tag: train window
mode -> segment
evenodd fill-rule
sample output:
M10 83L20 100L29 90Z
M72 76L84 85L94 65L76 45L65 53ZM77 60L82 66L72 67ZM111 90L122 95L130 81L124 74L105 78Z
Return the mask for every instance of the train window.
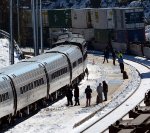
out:
M27 92L29 89L28 85L25 85L26 89Z
M38 80L34 81L34 87L38 87L39 85L38 86L38 81L36 81Z
M34 87L37 87L37 84L35 80L34 83Z
M27 85L25 85L25 92L29 91L28 90Z
M38 79L37 82L37 86L40 86L40 83Z
M56 72L56 77L60 76L59 75L59 71Z
M75 61L74 63L73 61L73 68L77 66Z
M27 87L23 86L23 93L26 92L26 88Z
M54 79L54 74L52 74L51 77L51 79Z
M25 87L26 93L28 90L28 86L26 84Z
M59 71L57 71L57 77L59 77Z
M82 58L78 59L78 64L81 64L82 62Z
M32 82L29 84L31 90L32 88L33 90L33 83Z
M63 69L60 70L60 75L63 75Z
M20 93L22 94L28 91L41 85L44 84L44 79L42 78L40 79L39 79L28 84L24 86L20 87Z
M39 80L39 84L42 85L42 82L40 78Z
M40 80L39 78L39 83L40 85L44 84L44 81L42 77Z
M0 102L1 102L5 101L9 99L9 95L7 91L6 93L0 94Z
M2 102L2 98L0 94L0 102Z
M41 81L42 79L42 84L44 84L44 79L42 77Z
M61 74L61 70L58 71L58 76L62 75Z
M55 79L55 78L60 76L64 74L65 73L67 73L67 67L64 68L59 70L53 73L52 72L51 79Z
M32 90L34 88L33 83L32 81L31 86Z
M64 68L63 69L63 74L67 73L67 67L66 67Z
M23 89L24 88L20 87L20 94L23 94Z
M28 86L28 90L31 90L30 83L26 86Z

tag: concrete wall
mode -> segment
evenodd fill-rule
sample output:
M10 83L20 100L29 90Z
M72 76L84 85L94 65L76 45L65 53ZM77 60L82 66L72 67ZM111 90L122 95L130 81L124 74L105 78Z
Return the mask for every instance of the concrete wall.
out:
M112 46L115 50L119 51L126 52L127 48L127 44L125 43L112 42Z
M138 44L130 44L129 46L129 50L131 54L141 56L143 56L142 51L142 45Z
M98 50L103 51L106 47L108 44L106 43L94 42L93 41L92 45L95 50Z
M144 55L145 57L150 59L150 48L148 47L144 47L143 49Z

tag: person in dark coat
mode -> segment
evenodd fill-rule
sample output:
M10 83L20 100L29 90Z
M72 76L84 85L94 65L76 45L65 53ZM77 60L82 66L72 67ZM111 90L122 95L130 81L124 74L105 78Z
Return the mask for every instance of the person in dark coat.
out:
M103 83L103 91L105 100L103 101L107 101L107 96L108 90L108 86L106 82L106 81L101 82Z
M85 90L86 96L86 108L88 105L89 107L91 102L91 98L92 88L91 90L90 86L89 84Z
M104 52L104 59L103 63L105 63L105 59L106 60L108 64L109 53L109 49L105 49Z
M116 55L115 51L113 49L112 51L112 55L113 61L113 65L115 65Z
M80 105L79 98L79 88L76 84L74 91L75 104L74 106L79 105Z
M67 106L72 105L73 105L72 96L73 98L72 90L68 85L66 92L67 102L68 102Z

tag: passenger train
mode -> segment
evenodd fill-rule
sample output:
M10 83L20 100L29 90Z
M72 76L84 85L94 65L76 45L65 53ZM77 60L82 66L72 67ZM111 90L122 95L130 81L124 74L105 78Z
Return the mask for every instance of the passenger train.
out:
M64 95L65 90L67 86L72 86L79 83L83 79L87 65L87 48L85 39L80 34L67 33L60 36L57 42L52 46L55 47L42 54L32 58L23 60L18 63L1 69L0 72L0 122L2 123L8 120L11 122L15 116L19 116L23 114L28 114L37 108L39 104L43 103L47 100L55 101L59 96Z

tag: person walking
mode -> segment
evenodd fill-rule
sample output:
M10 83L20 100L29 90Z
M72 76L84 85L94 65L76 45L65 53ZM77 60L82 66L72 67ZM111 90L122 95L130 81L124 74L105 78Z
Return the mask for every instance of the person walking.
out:
M87 76L87 81L88 79L89 72L87 67L85 70L85 72Z
M92 88L91 90L90 85L87 85L87 88L85 89L86 97L86 108L88 105L89 107L91 102L91 98Z
M121 52L119 52L118 55L118 61L120 68L122 74L124 70L124 65L123 56Z
M109 53L109 49L105 49L104 52L104 57L103 64L105 63L105 59L106 60L108 64Z
M74 106L79 105L80 105L79 98L79 88L76 84L74 91L75 104Z
M72 89L68 86L66 91L67 103L68 103L67 106L72 105L73 105L72 96L73 98Z
M102 103L103 99L102 95L103 89L102 84L100 82L99 85L97 87L97 95L98 93L96 100L96 104Z
M101 82L103 83L103 91L105 100L103 101L107 101L107 96L108 90L108 86L106 82L106 81Z

